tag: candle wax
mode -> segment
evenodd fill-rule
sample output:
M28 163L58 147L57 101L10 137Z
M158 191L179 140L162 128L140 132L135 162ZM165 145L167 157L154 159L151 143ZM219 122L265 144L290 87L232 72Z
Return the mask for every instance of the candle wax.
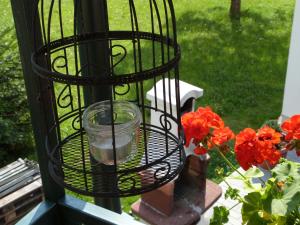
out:
M113 139L110 137L106 138L96 139L95 142L92 142L90 148L91 153L94 158L99 162L109 165L113 165L114 163ZM131 135L124 135L124 134L115 137L115 143L116 153L117 163L123 162L126 161L131 153L133 145L132 146L133 138Z

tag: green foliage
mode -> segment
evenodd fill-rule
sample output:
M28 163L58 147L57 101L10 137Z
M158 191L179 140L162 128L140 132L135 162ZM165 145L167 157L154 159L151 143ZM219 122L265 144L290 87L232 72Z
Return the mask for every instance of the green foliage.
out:
M30 118L27 103L24 83L22 73L22 69L15 38L13 30L11 28L7 28L0 31L0 131L0 154L1 164L4 164L8 161L20 156L24 153L33 148Z
M248 225L261 224L266 224L263 220L269 218L269 215L265 214L263 208L262 197L261 193L257 192L251 192L244 197L244 200L243 205L241 210L243 223Z
M290 216L289 214L286 221L286 225L300 225L300 206L298 206L298 209L296 209L290 213Z
M272 171L273 177L267 180L262 188L250 192L243 197L240 196L238 190L229 187L225 195L226 198L230 197L231 199L238 200L242 203L241 211L243 224L248 225L255 225L259 224L264 225L272 225L299 224L300 220L300 177L300 164L298 163L286 160L282 160ZM250 177L260 177L261 175L255 168L245 173L244 181L248 184Z
M289 161L285 159L282 159L282 162L272 170L272 176L277 178L279 182L280 181L284 181L292 179L296 180L300 180L300 174L299 172L300 168L300 164L295 162Z
M239 175L235 176L231 176L229 179L241 180L244 181L244 187L246 191L256 191L261 189L261 184L257 183L255 184L251 183L252 178L259 178L263 176L264 174L261 170L256 167L251 167L253 168L249 168L243 175L243 177Z
M288 215L295 210L300 206L300 164L291 161L285 160L280 164L272 170L273 175L276 179L276 182L282 182L283 185L281 189L281 194L279 197L272 199L271 212L275 214L282 216Z
M222 178L224 177L224 168L218 166L218 167L215 168L215 172L216 176L218 176Z
M243 177L242 177L239 175L233 177L233 179L242 180L247 179L258 178L264 176L264 174L259 168L255 167L252 167L248 169L243 175Z
M234 200L238 200L239 198L239 192L241 192L237 189L230 187L229 186L225 193L225 199L230 198Z
M210 220L210 225L222 225L228 222L229 210L225 208L227 207L221 206L216 206L218 207L214 207L213 216Z

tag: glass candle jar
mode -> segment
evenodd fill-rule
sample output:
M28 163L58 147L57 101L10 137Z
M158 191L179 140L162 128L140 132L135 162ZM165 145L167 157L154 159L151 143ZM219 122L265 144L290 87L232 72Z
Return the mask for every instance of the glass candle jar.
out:
M137 151L137 145L139 137L139 129L141 121L141 114L139 109L135 104L125 101L113 101L113 108L111 106L111 102L107 100L90 105L83 113L83 126L88 136L91 154L96 161L108 165L114 165L114 156L113 135L115 138L115 145L116 159L117 163L127 162ZM114 133L112 127L112 122L114 125ZM113 116L113 122L112 119L112 114Z

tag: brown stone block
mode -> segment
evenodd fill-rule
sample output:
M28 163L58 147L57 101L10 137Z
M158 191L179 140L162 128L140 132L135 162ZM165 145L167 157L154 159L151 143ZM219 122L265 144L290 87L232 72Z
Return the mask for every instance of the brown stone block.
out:
M186 162L186 163L183 170L180 175L179 179L176 183L179 185L197 185L200 190L204 190L205 193L206 183L207 168L209 163L209 158L208 154L205 158L202 159L197 156L191 155L187 157Z
M164 215L168 216L172 214L173 209L174 205L174 182L172 181L165 185L153 191L152 191L142 194L141 200L149 206L154 208Z
M203 193L198 187L185 185L186 186L181 187L181 192L174 200L174 208L172 214L169 216L164 216L155 209L147 204L140 200L134 203L131 208L134 214L140 217L148 223L152 225L193 225L197 223L200 219L200 215L205 212L208 208L212 206L217 199L221 196L222 190L219 186L211 181L207 180L206 185L206 191L203 199L202 197Z
M187 164L187 168L190 174L192 174L200 176L206 176L207 168L207 167L209 163L209 157L202 159L196 156L192 155L188 156L186 164Z
M186 206L181 205L175 206L173 213L169 216L163 216L154 209L145 204L143 201L138 200L138 201L133 204L131 208L133 213L137 215L147 222L148 223L152 225L189 225L196 224L200 219L200 215L195 211L191 208Z

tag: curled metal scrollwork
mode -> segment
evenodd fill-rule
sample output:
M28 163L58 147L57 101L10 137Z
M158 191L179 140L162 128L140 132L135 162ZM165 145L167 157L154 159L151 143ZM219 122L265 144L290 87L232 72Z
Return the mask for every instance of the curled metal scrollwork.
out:
M81 121L80 115L77 115L72 121L72 128L75 130L80 130L81 128L81 123L80 119Z
M117 60L115 61L117 62L113 63L112 67L114 68L120 63L124 60L127 55L127 51L125 47L119 44L115 44L117 45L113 45L111 48L111 53L112 59L118 57L120 58ZM119 50L118 53L113 54L113 49L116 48L120 48L120 52Z
M166 161L163 161L159 163L160 164L155 165L155 169L154 176L155 180L161 180L168 176L169 176L169 175L171 171L171 167L170 163Z
M113 63L112 68L114 68L124 60L127 55L127 51L125 47L119 44L118 44L111 46L111 55ZM123 85L118 85L114 86L114 93L121 96L122 95L126 95L130 90L130 85L128 84L121 84ZM117 49L118 50L117 53L114 54L113 51L113 49ZM116 62L114 62L114 58L118 58L116 60Z
M60 73L57 69L67 68L68 64L67 66L67 61L66 56L65 56L59 55L61 56L58 56L54 58L53 59L51 66L52 66L52 70L58 73ZM62 62L63 62L63 64L58 64Z
M65 85L65 86L60 92L57 99L57 103L60 108L68 108L70 105L73 110L73 98L70 85Z
M130 85L128 84L121 84L123 85L118 85L114 86L114 93L121 96L124 95L126 95L130 90Z
M57 103L60 108L67 108L71 106L72 110L73 108L73 98L70 85L65 85L58 95ZM54 58L51 65L52 66L52 70L58 73L59 73L58 69L67 68L68 66L67 60L66 56L63 56L61 55Z
M161 127L166 130L169 131L172 129L172 125L170 121L169 121L167 116L165 114L161 114L160 117L160 119L159 119Z
M134 190L136 187L136 179L135 174L127 174L125 173L118 177L118 182L117 180L118 186L119 191L127 191Z

